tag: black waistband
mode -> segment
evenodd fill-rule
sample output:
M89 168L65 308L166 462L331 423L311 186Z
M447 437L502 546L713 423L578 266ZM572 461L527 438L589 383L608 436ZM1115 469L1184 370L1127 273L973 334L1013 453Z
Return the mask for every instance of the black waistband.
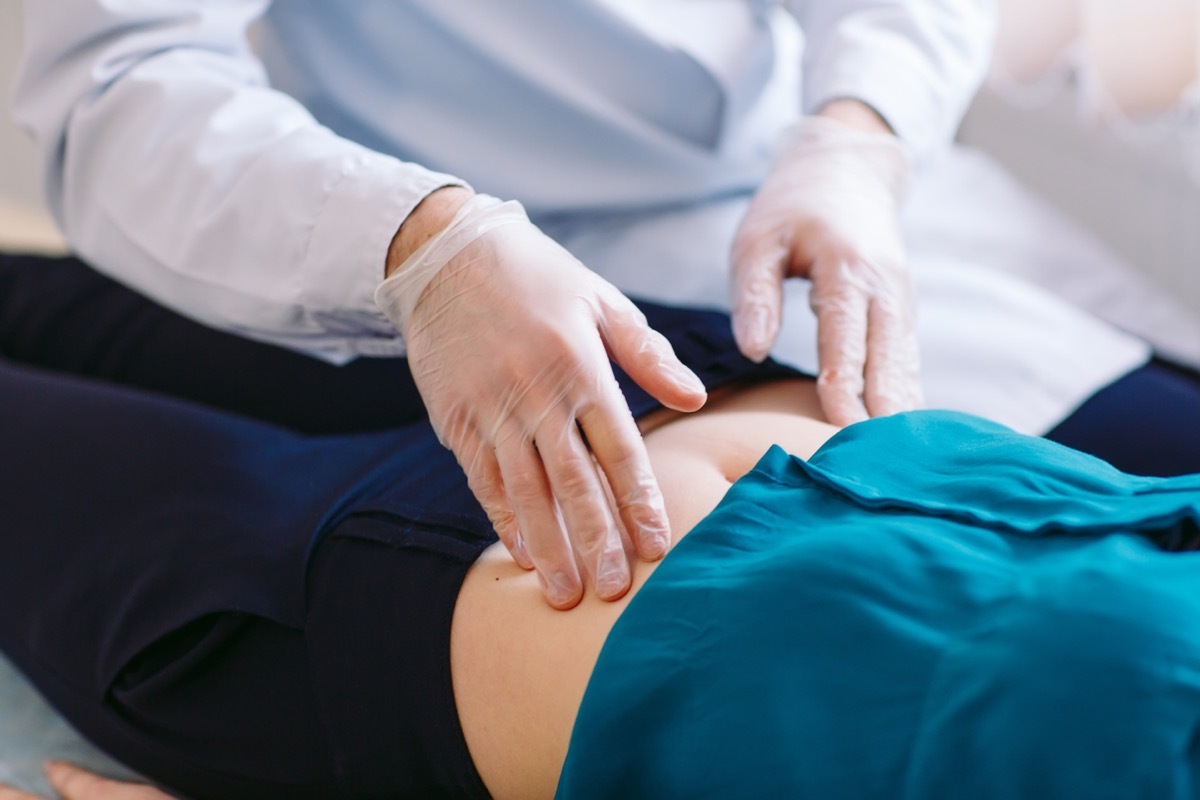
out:
M634 299L636 303L646 316L650 326L664 335L672 345L681 361L694 371L710 391L724 385L741 381L756 381L777 378L807 376L802 372L769 359L760 364L747 359L737 349L728 315L719 311L671 307ZM635 417L639 417L659 408L661 404L640 387L623 371L614 364L614 373Z

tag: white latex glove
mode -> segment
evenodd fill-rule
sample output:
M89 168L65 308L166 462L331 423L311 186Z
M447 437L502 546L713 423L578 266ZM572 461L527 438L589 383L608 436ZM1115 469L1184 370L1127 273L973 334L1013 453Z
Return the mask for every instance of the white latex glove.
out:
M556 608L572 608L582 597L584 585L580 567L602 599L617 599L629 589L631 576L626 541L642 559L661 558L671 542L665 506L640 434L612 372L609 356L656 399L677 410L694 411L706 400L703 384L677 359L667 339L649 328L643 314L627 298L530 223L519 204L479 195L468 201L448 227L416 251L380 286L375 299L406 339L411 370L441 442L455 453L473 491L516 562L537 570L547 600Z
M811 280L810 302L818 321L819 395L825 414L833 424L843 425L920 406L919 357L915 334L913 293L898 217L909 169L909 157L897 138L889 134L866 133L832 119L810 116L786 132L770 173L752 201L733 242L732 300L734 332L740 350L750 359L763 360L774 346L781 326L782 282L792 276Z

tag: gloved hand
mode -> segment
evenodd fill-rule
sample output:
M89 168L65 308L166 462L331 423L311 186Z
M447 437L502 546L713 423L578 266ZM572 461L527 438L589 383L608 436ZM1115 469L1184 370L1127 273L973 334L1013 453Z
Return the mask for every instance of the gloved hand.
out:
M810 302L818 321L819 395L825 414L833 424L845 425L867 418L915 408L922 404L914 320L914 299L898 217L909 169L909 157L897 138L889 134L865 133L833 119L810 116L786 132L771 172L754 197L736 235L732 250L733 326L739 349L749 358L762 361L777 342L781 321L783 279L799 276L811 280Z
M629 590L631 573L625 538L643 559L661 558L671 543L663 500L637 427L610 369L609 356L646 390L669 407L685 411L697 410L707 397L699 379L678 360L666 339L650 328L634 304L530 223L519 204L476 194L447 227L415 251L376 291L376 301L406 339L410 367L441 442L453 451L497 532L519 565L537 570L547 600L558 609L575 606L583 592L580 564L600 597L614 600Z

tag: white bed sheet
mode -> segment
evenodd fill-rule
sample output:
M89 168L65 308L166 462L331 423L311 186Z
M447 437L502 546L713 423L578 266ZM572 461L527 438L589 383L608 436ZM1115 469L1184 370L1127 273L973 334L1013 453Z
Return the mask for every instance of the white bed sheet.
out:
M1200 312L1184 307L1059 210L1020 185L999 163L979 150L959 146L933 165L915 188L906 211L906 228L912 252L977 262L1031 282L1106 321L1149 342L1160 354L1200 370ZM1200 282L1200 265L1191 265L1196 268L1196 280Z

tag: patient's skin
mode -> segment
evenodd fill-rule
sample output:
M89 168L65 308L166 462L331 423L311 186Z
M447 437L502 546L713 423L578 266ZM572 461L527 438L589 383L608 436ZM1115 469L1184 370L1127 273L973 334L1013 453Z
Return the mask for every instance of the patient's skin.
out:
M452 670L458 709L471 754L488 789L497 798L552 798L567 751L570 733L589 677L608 632L634 594L654 570L657 564L637 562L631 592L619 602L603 602L589 594L572 612L555 611L544 602L535 575L519 569L501 545L493 545L469 572L456 606L452 632ZM676 541L712 510L737 478L748 472L773 443L807 458L837 429L822 422L813 381L792 380L714 393L703 411L687 416L663 411L639 422L664 496Z
M571 730L589 678L607 634L631 598L655 569L656 563L636 562L631 591L620 601L604 602L590 594L572 611L556 611L546 604L534 573L519 569L499 542L488 549L468 573L455 608L451 641L452 673L458 709L470 751L483 780L495 799L552 798L567 751ZM773 443L806 458L837 430L822 420L813 381L791 380L714 392L703 410L687 416L664 410L645 417L639 422L664 498L676 542L715 507L732 483L752 467ZM49 777L66 800L162 800L167 797L153 789L104 781L84 772L59 766ZM0 800L40 800L34 796L0 787Z

